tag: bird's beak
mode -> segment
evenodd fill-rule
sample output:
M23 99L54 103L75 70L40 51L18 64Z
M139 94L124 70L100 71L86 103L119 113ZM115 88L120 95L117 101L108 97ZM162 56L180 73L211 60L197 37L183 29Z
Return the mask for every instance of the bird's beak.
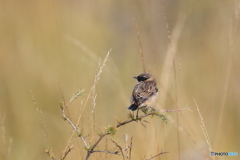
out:
M138 79L138 77L134 77L132 78Z

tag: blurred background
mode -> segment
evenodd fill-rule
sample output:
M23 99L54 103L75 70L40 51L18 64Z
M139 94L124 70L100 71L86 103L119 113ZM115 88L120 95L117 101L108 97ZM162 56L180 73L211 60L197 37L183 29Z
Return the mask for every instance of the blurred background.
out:
M123 121L127 119L129 101L132 90L137 81L131 77L138 75L143 72L143 66L139 50L139 41L136 27L140 33L141 48L143 52L146 71L151 73L157 78L160 96L155 108L164 110L191 107L186 111L166 113L169 120L168 124L157 118L146 118L145 127L140 123L131 123L120 128L115 136L107 136L96 149L114 151L118 148L109 140L112 139L124 148L126 147L124 135L129 137L127 144L133 136L132 159L147 159L163 151L170 152L154 158L167 160L184 159L214 159L210 156L210 150L217 152L240 152L240 71L240 44L240 0L208 0L196 1L184 0L118 1L85 1L77 0L65 1L61 0L23 1L14 1L0 0L0 119L0 159L5 160L16 159L14 160L51 159L44 151L51 145L55 157L59 159L67 144L72 132L71 126L63 120L59 103L66 102L80 89L84 89L85 95L79 97L67 107L71 118L75 123L81 113L79 127L88 143L93 144L98 137L97 133L109 126L117 124L117 120ZM84 104L93 85L100 58L102 63L110 49L112 49L96 87L96 101L94 131L90 131L89 126L93 125L91 120L92 100L91 95L84 109ZM74 149L69 153L66 159L85 159L86 153L82 141L74 134L69 145L74 145ZM121 156L99 153L93 153L89 159L122 159ZM201 122L204 122L209 139L208 141L202 130ZM33 96L42 114L36 111L32 96ZM239 159L239 157L214 157L218 159ZM43 118L46 132L39 119L39 115ZM196 105L202 114L200 118Z

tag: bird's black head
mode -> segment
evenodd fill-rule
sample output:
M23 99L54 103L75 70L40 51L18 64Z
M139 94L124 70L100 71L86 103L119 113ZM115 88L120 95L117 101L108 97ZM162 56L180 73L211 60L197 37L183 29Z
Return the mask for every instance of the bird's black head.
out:
M136 77L132 77L138 80L138 82L144 81L148 81L155 80L155 78L149 73L144 73L140 74L140 75Z

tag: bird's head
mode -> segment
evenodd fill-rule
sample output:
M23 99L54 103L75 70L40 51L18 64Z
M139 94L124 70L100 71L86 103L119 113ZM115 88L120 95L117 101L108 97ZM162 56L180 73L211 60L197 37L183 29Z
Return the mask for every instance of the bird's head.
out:
M138 82L147 81L156 81L155 77L154 77L149 73L144 73L140 74L140 75L136 77L132 77L138 80Z

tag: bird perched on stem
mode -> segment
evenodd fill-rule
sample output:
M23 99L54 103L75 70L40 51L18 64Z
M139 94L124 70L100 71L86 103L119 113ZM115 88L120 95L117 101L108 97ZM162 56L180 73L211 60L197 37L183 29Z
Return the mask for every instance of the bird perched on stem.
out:
M136 77L132 77L138 80L138 82L135 86L132 93L131 98L131 104L128 108L128 109L133 111L137 110L137 118L138 116L138 110L144 108L150 107L152 108L156 102L158 95L158 90L157 85L156 78L149 73L143 73Z

